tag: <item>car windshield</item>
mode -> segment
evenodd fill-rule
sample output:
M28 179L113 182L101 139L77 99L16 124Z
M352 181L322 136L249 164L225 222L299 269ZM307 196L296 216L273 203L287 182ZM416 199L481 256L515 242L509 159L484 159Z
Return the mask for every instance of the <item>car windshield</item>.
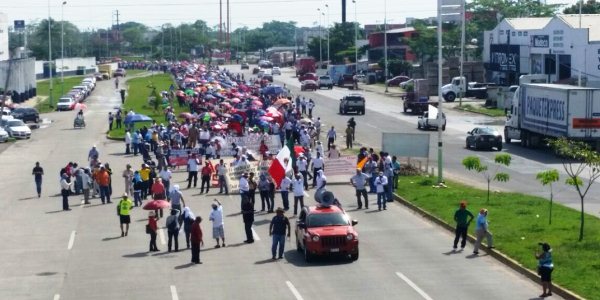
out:
M362 97L352 96L348 96L347 98L346 96L346 100L353 101L360 101L364 99Z
M316 214L312 214L308 216L307 221L307 227L313 227L334 226L345 226L349 224L347 217L341 213L318 213Z
M321 76L320 79L324 80L328 80L331 78L328 76Z
M23 126L25 124L20 120L11 120L9 121L8 122L8 126L11 127Z
M59 103L67 103L71 102L71 99L69 98L61 98L60 100L59 98Z
M491 135L498 135L498 133L495 129L489 128L480 128L479 132L480 134Z

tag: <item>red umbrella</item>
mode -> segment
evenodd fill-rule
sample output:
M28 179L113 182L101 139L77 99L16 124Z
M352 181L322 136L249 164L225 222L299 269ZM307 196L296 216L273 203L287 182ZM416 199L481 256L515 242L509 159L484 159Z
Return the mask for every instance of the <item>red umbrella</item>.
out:
M236 103L236 104L241 102L242 101L238 98L233 98L229 100L230 102L235 103Z
M85 104L81 103L75 103L73 106L73 110L80 110L87 109L87 106Z
M302 146L296 145L294 147L294 152L297 158L300 154L304 153L304 148Z
M260 120L263 120L269 122L273 121L273 118L269 116L268 116L264 115L266 116L262 116L261 115Z
M155 210L159 209L166 208L170 207L170 202L169 202L165 200L154 200L145 204L143 207L144 210Z
M186 112L183 112L179 114L179 117L187 119L196 119L196 117L190 113Z
M253 100L252 103L254 105L261 107L263 106L263 103L261 101L257 100Z

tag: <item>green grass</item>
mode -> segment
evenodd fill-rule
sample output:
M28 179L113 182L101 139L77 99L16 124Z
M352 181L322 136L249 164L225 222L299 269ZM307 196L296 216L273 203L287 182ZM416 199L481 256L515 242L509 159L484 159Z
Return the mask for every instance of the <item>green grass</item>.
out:
M151 82L156 88L157 92L164 90L168 90L173 81L170 75L161 73L151 76L143 77L127 80L128 89L124 109L125 115L131 108L135 113L146 115L154 119L159 123L164 123L163 107L159 106L158 112L154 112L153 106L147 104L151 89L147 87ZM110 138L124 138L125 132L125 128L115 129L108 133ZM149 125L150 121L146 123L136 123L136 128L140 128L144 125ZM182 112L181 110L176 110L176 115Z
M499 108L487 108L482 105L478 104L473 105L469 104L464 104L461 106L456 106L455 109L460 110L478 113L494 117L503 117L506 115L504 110Z
M132 70L127 70L127 77L132 77L138 75L142 73L149 72L145 70L134 69Z
M543 198L514 193L492 193L489 204L486 204L486 191L470 187L451 181L447 181L448 188L431 188L436 179L422 176L400 177L398 194L414 204L453 225L453 215L460 201L464 199L468 201L468 209L476 216L480 208L486 207L489 211L490 230L494 235L496 249L506 254L531 270L535 270L537 262L533 255L534 251L539 250L538 242L545 241L552 245L555 268L552 281L588 299L600 299L600 290L596 288L600 275L600 257L598 253L600 246L600 219L586 214L584 240L578 243L579 225L579 212L561 205L554 204L553 208L552 225L548 225L549 201ZM469 228L472 235L474 231L474 224Z
M64 94L70 91L72 87L80 84L84 76L73 76L64 78L64 90L61 81L60 76L57 77L53 77L53 88L52 92L53 100L53 105L56 105L58 99ZM50 94L49 87L50 89L50 80L41 80L37 82L37 95L42 96L49 96Z

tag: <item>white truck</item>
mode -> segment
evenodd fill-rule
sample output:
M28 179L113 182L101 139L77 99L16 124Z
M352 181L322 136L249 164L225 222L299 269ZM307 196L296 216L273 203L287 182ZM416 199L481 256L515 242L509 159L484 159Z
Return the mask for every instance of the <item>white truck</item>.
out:
M438 117L438 110L436 106L429 105L428 111L424 111L423 115L418 117L418 121L417 128L419 129L428 130L432 128L438 129L441 122L441 127L443 131L445 131L446 125L446 117L444 113L442 113L441 121Z
M463 97L473 97L479 99L487 99L487 87L496 84L488 83L469 82L465 85L466 79L465 77L454 77L450 83L442 86L442 95L445 101L450 102L454 102L456 98L462 94Z
M520 140L522 146L529 147L535 147L545 144L545 138L551 138L564 137L584 141L599 149L600 133L600 89L558 84L521 84L514 94L510 109L507 113L507 120L505 124L504 135L505 142L509 143L513 140Z

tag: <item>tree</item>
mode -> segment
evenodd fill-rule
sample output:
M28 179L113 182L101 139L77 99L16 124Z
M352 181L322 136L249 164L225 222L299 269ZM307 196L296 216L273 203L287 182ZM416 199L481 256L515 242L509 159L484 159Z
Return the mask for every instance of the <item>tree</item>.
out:
M540 172L536 175L536 179L541 182L543 186L549 185L550 189L550 197L549 218L549 224L551 224L552 216L553 194L553 183L558 181L559 179L559 174L557 170L555 169L552 169Z
M410 76L408 75L412 73L413 68L411 63L407 61L396 59L391 59L393 60L388 60L388 71L394 76L403 75ZM382 69L385 68L385 59L383 58L378 61L378 64Z
M411 50L417 57L420 61L420 65L422 70L422 74L424 74L424 63L431 60L437 53L437 40L436 29L428 28L425 23L421 21L417 21L414 25L415 31L415 36L411 37L410 39L406 39L406 43L407 43Z
M562 165L568 176L566 183L574 187L580 199L580 224L579 241L583 241L584 231L584 200L591 187L600 176L600 154L594 150L587 144L583 142L570 140L565 138L558 138L560 139L548 140L549 144L562 159ZM584 172L587 176L583 177Z
M583 15L584 14L599 14L600 12L600 3L596 2L596 0L589 0L583 4L581 10ZM578 14L579 12L579 3L578 3L564 9L563 12L565 14Z
M494 180L500 182L507 182L510 178L508 173L500 172L499 168L503 165L505 166L509 166L511 162L512 157L508 154L497 154L494 160L496 164L495 170L489 173L488 166L482 163L479 157L475 156L468 156L463 159L462 164L467 170L474 171L483 175L487 183L487 202L489 205L490 191L490 183Z

